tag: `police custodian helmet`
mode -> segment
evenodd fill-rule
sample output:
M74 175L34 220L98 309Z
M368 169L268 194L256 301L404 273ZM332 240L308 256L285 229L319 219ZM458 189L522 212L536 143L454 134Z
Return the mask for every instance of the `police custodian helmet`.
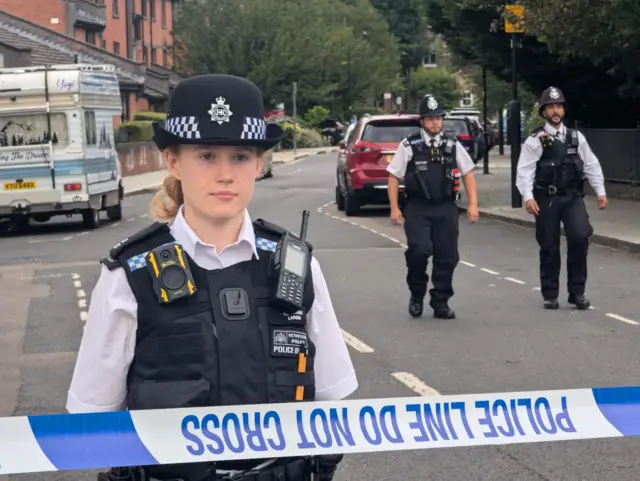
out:
M421 99L419 107L419 115L421 119L427 116L445 116L446 114L443 108L431 94L427 94Z
M190 77L180 82L171 94L165 126L155 122L153 126L155 143L160 150L172 145L188 144L238 146L256 147L270 149L279 143L283 137L283 130L279 125L272 123L266 124L264 117L264 106L261 92L255 84L243 78L224 74L206 74Z
M545 105L552 104L565 104L566 100L561 90L556 87L551 86L544 90L541 96L539 104L539 115L544 118L543 111Z

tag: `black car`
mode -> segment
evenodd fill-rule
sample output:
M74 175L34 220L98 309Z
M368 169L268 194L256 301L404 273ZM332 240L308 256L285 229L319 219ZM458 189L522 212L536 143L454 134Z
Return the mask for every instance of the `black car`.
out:
M482 157L482 145L484 140L480 138L482 135L475 127L470 119L466 117L455 117L446 117L443 121L443 131L448 131L456 135L457 139L464 148L475 163Z

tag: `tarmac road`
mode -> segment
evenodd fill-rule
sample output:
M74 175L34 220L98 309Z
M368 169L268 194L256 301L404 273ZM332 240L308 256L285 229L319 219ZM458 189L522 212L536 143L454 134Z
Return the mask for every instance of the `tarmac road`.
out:
M471 227L461 215L460 250L462 260L455 277L456 294L451 304L458 319L447 321L433 319L428 307L422 320L408 317L402 227L391 226L386 209L374 209L360 217L347 219L333 205L335 154L314 157L277 168L273 178L259 182L251 211L254 217L262 217L299 232L302 208L311 210L308 235L327 278L336 310L349 341L360 384L356 398L378 398L440 393L455 394L575 388L637 384L640 370L640 302L635 298L640 290L640 260L621 252L595 246L591 247L588 294L595 308L584 313L567 307L564 289L559 311L543 311L537 285L537 247L531 230L483 219ZM99 272L98 260L116 243L151 222L146 214L150 194L126 198L123 222L105 222L97 231L84 231L76 219L38 225L23 236L0 236L0 287L5 295L0 303L4 334L0 339L0 416L62 412L82 330L84 313ZM482 480L503 481L564 480L622 481L639 479L638 438L615 439L352 455L342 463L336 480ZM21 480L95 479L93 471L11 476Z

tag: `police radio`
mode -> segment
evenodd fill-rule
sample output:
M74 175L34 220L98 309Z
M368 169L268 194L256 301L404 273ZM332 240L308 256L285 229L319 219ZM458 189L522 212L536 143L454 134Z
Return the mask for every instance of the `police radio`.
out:
M275 284L272 296L272 303L287 313L293 313L302 309L304 287L306 278L308 274L307 268L309 264L310 250L305 241L308 221L309 211L304 209L299 240L287 231L280 240L273 256L272 273L272 279Z
M182 247L176 243L170 243L158 247L147 254L146 259L147 267L150 273L154 289L160 303L165 304L170 303L178 299L191 296L196 292L195 282L188 264L185 259Z

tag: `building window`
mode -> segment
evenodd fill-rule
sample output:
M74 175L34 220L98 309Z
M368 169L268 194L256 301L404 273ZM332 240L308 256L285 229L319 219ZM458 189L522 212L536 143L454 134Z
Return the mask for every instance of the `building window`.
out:
M168 53L166 49L164 50L163 51L163 66L167 67L168 65Z
M146 17L147 15L147 0L141 0L141 13L143 17Z
M142 26L141 17L137 15L134 19L134 40L139 42L142 38Z
M464 91L460 102L460 106L463 107L471 107L473 106L473 102L474 100L472 92L468 91Z
M85 30L86 43L93 45L95 45L95 31Z
M2 53L0 53L0 68L4 68L5 67L4 62L4 57Z
M433 67L437 66L437 56L435 51L431 51L428 55L424 57L423 62L423 66L428 67Z
M102 49L105 49L106 51L107 47L107 41L103 39L102 42Z
M161 0L161 15L162 27L165 28L166 28L167 25L166 20L167 20L166 15L166 0Z
M150 14L151 20L154 21L156 20L155 9L155 0L149 0L149 4Z
M119 0L112 0L112 16L116 18L119 17L119 4L118 6Z
M88 146L97 144L97 142L95 112L91 111L86 111L84 116L85 122L85 137L86 145Z
M156 52L157 49L152 47L151 50L151 62L153 63L157 63Z
M120 54L120 43L118 42L114 42L113 45L113 49L115 54Z
M148 50L147 46L143 46L142 49L142 60L145 64L147 62L148 58Z

